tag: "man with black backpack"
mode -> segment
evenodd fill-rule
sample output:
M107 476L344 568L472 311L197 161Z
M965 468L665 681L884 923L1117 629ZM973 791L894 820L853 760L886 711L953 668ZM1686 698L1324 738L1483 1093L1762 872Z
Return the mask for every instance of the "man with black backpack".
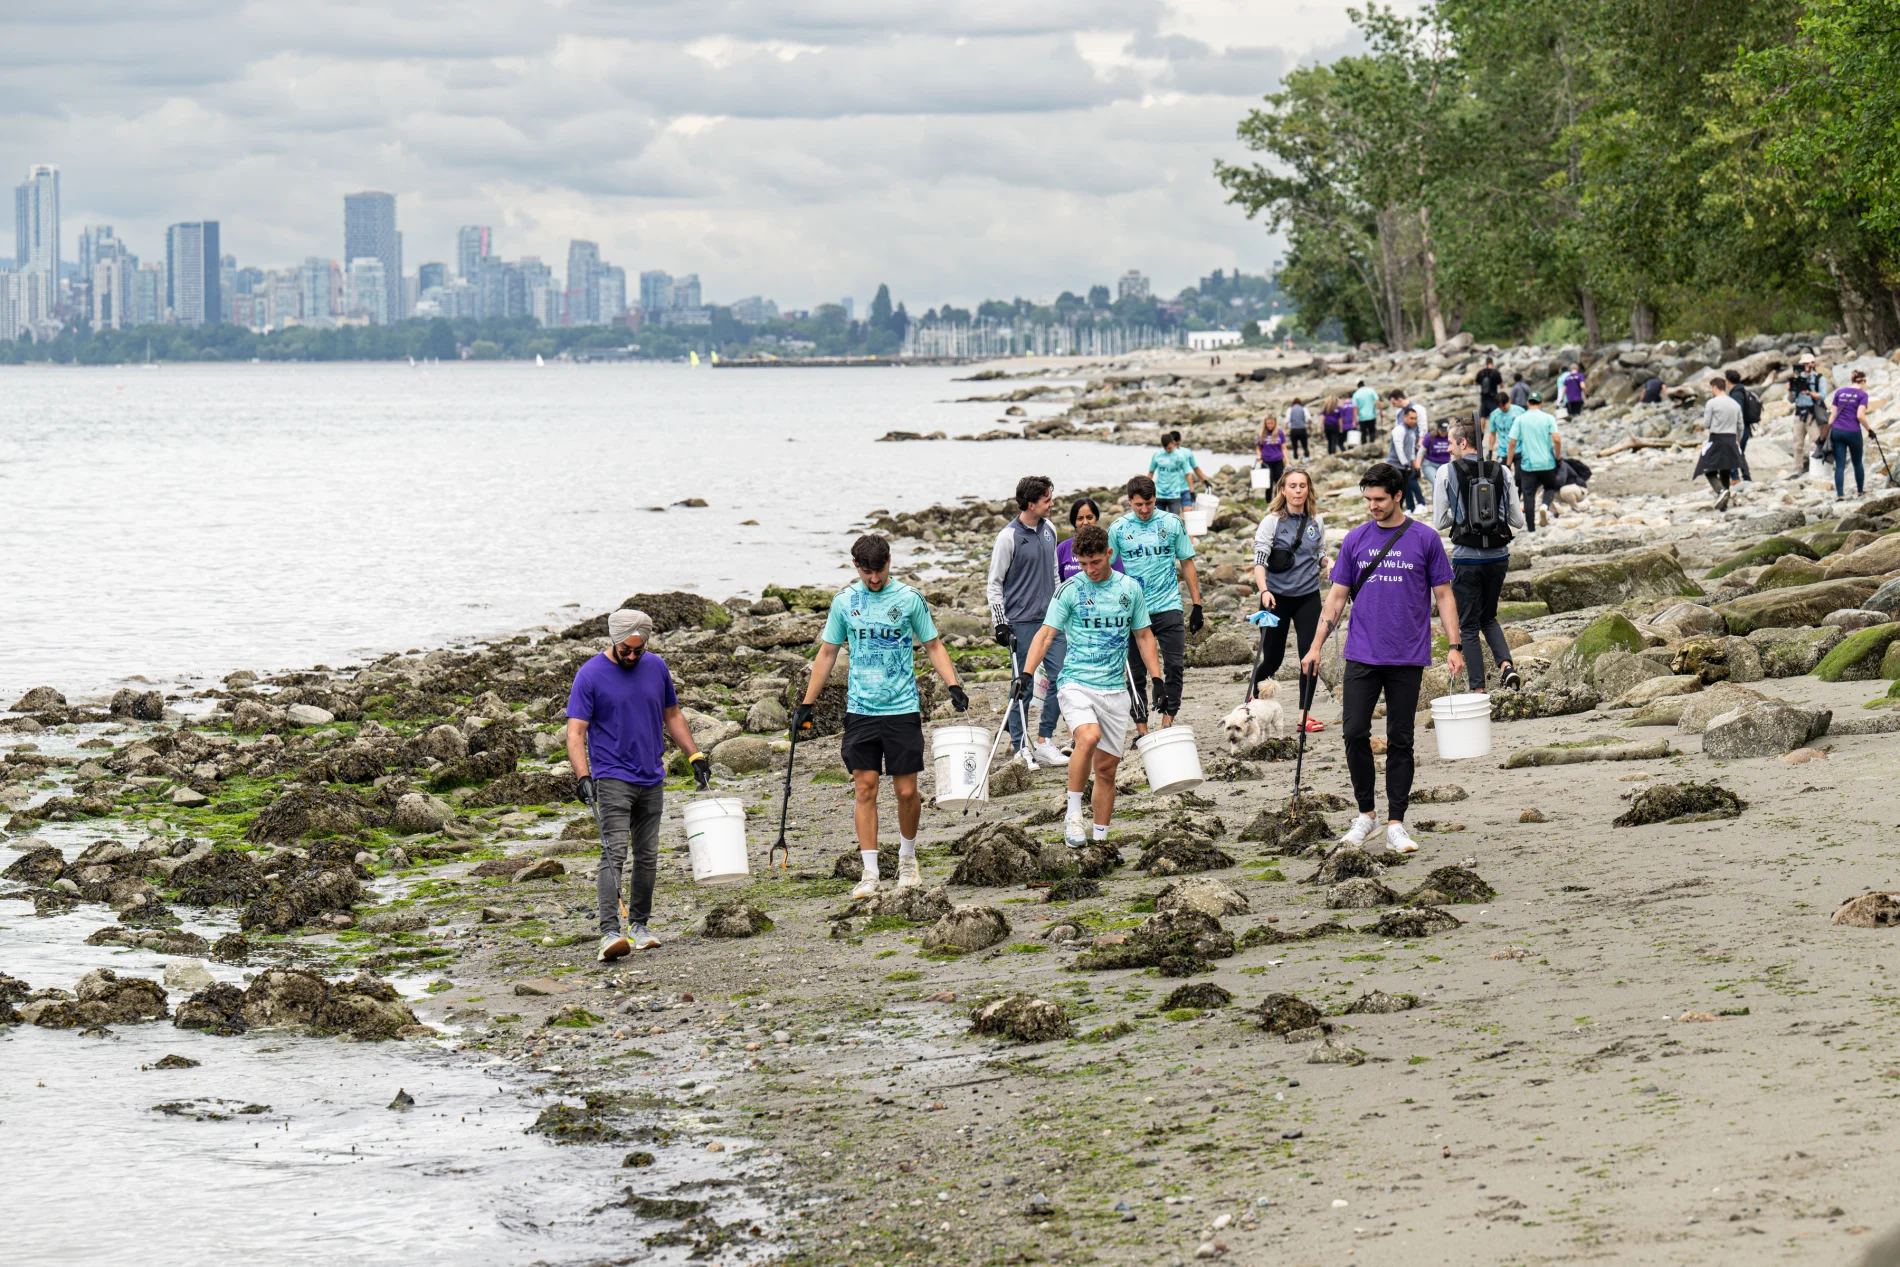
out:
M1754 427L1760 420L1762 405L1760 398L1745 387L1737 371L1728 371L1725 376L1729 386L1729 394L1742 409L1742 426L1738 441L1742 453L1739 479L1752 482L1752 475L1746 459L1746 449Z
M1472 693L1485 691L1485 672L1480 637L1490 645L1502 685L1513 690L1522 685L1496 613L1509 564L1513 530L1528 526L1508 467L1483 458L1476 448L1476 427L1462 420L1451 428L1452 460L1439 470L1434 484L1434 528L1451 531L1452 590L1457 606L1464 663Z

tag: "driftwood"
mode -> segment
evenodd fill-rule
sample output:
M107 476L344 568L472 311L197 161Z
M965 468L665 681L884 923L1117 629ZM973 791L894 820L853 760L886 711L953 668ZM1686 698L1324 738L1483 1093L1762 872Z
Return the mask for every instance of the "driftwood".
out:
M1605 761L1650 760L1669 756L1669 740L1664 738L1642 743L1614 743L1573 748L1535 747L1517 751L1501 767L1507 769Z

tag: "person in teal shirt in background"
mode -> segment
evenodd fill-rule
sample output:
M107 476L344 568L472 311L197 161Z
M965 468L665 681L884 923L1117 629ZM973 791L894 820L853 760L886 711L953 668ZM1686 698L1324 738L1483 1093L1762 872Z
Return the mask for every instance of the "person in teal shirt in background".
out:
M913 652L919 644L947 686L954 709L961 714L969 702L921 594L890 576L890 545L881 535L867 534L854 543L851 556L860 580L837 594L831 604L806 691L793 716L794 742L812 733L816 703L828 682L841 645L850 645L842 756L856 787L854 813L863 870L853 896L869 896L878 892L878 795L880 774L889 774L897 798L900 835L899 888L920 886L921 874L915 851L922 806L916 779L924 764L923 731Z
M1517 461L1521 505L1531 532L1536 532L1538 517L1533 508L1533 499L1538 489L1543 488L1543 508L1550 513L1555 513L1553 503L1558 486L1556 467L1562 456L1562 441L1555 418L1541 408L1542 395L1533 391L1529 397L1530 408L1516 418L1509 434L1505 462Z
M1179 431L1169 431L1161 435L1162 449L1151 456L1149 470L1157 490L1157 500L1162 509L1178 515L1191 491L1193 476L1200 474L1195 456L1192 451L1182 446Z
M1362 445L1372 443L1376 435L1378 407L1378 393L1361 380L1351 398L1356 418L1356 425Z
M1152 680L1152 706L1163 727L1171 725L1180 705L1184 679L1186 635L1201 630L1204 620L1193 546L1179 516L1158 508L1156 485L1149 477L1138 476L1127 482L1126 491L1132 512L1115 520L1108 530L1111 562L1120 561L1129 576L1140 583L1163 666L1163 677ZM1184 621L1181 581L1186 583L1193 608ZM1131 653L1130 672L1141 670Z
M1484 456L1488 459L1501 461L1509 439L1509 434L1517 419L1524 411L1516 405L1506 400L1490 413L1486 420L1486 434L1484 442Z

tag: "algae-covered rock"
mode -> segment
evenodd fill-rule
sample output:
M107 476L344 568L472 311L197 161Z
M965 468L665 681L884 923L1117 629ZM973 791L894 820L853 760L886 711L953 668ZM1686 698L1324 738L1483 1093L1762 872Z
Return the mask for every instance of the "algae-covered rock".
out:
M1702 734L1711 719L1728 712L1741 704L1767 698L1759 692L1730 683L1723 682L1691 697L1685 703L1678 717L1678 727L1683 733Z
M1760 591L1720 604L1716 610L1723 615L1732 634L1743 636L1762 628L1815 626L1830 612L1846 607L1860 607L1877 587L1876 581L1855 577Z
M1418 996L1407 993L1393 994L1373 989L1347 1005L1344 1011L1350 1015L1366 1015L1393 1014L1414 1009L1419 1005Z
M1211 969L1211 959L1231 956L1235 949L1234 937L1222 929L1218 920L1197 910L1179 909L1156 913L1128 935L1125 942L1103 946L1079 957L1073 967L1080 972L1132 968L1155 968L1165 977L1188 977Z
M863 867L861 853L854 849L838 855L834 862L831 878L856 881L862 878ZM898 875L898 859L894 850L880 850L877 861L877 868L880 879L895 880Z
M0 878L41 886L50 886L59 879L66 865L62 851L56 847L48 845L37 845L29 848L0 872Z
M1710 720L1704 731L1703 754L1713 759L1744 759L1779 755L1805 746L1812 740L1826 733L1831 721L1831 713L1777 700L1766 700L1745 703Z
M1303 855L1311 846L1328 842L1334 835L1325 820L1309 801L1303 801L1298 809L1264 807L1257 812L1239 834L1240 841L1261 841L1271 849L1290 856Z
M1397 893L1380 880L1365 875L1348 879L1332 886L1326 896L1326 906L1333 909L1366 909L1397 904L1399 900Z
M1768 564L1789 555L1811 560L1819 557L1809 544L1789 537L1771 536L1720 562L1706 573L1707 579L1717 579L1740 568Z
M1656 677L1669 675L1671 671L1649 656L1618 650L1610 650L1600 653L1591 669L1590 681L1601 698L1615 700L1643 682Z
M1154 903L1156 912L1183 908L1197 910L1216 918L1249 912L1251 908L1247 899L1224 882L1206 877L1197 877L1173 883L1161 891Z
M1529 690L1497 692L1492 695L1492 716L1494 723L1570 715L1588 711L1598 706L1600 698L1594 688L1579 686L1568 689Z
M786 587L775 585L767 585L762 592L762 597L780 599L788 608L819 612L827 612L835 592L821 587Z
M1815 584L1826 579L1826 571L1821 564L1803 557L1791 555L1783 558L1766 568L1756 577L1754 588L1758 592Z
M969 833L960 841L962 856L950 879L951 884L976 887L998 887L1020 884L1043 878L1042 848L1021 829L1007 824L988 824Z
M1664 550L1645 550L1555 569L1531 582L1535 598L1546 603L1553 614L1644 598L1700 597L1704 590L1688 578L1673 555Z
M985 949L1006 939L1012 930L1001 910L988 906L968 906L955 908L927 930L922 941L925 951L952 950L965 953Z
M1900 892L1869 892L1847 900L1838 907L1831 918L1833 924L1864 928L1884 928L1900 926Z
M1071 1037L1071 1024L1063 1009L1057 1004L1028 995L1014 995L986 1002L971 1012L971 1033L975 1035L1006 1038L1023 1043L1038 1043Z
M772 929L775 925L762 909L751 903L741 901L715 907L708 911L703 924L703 934L709 938L747 938Z
M1690 638L1679 645L1672 659L1670 670L1674 675L1695 675L1705 684L1727 681L1743 682L1761 680L1763 674L1759 653L1744 639L1725 635Z
M1669 696L1690 694L1702 689L1701 677L1691 674L1679 675L1667 675L1642 681L1608 704L1610 708L1642 707Z
M1427 875L1422 883L1402 900L1409 906L1434 906L1456 904L1477 904L1491 901L1497 896L1495 890L1474 871L1458 864L1436 869Z
M308 837L352 834L366 827L383 826L389 815L371 807L350 794L309 787L298 787L285 792L255 818L245 832L245 838L254 843L289 843Z
M880 890L877 894L854 899L848 907L830 918L837 919L868 918L899 918L915 923L933 923L950 914L954 906L946 889L942 887L927 889L920 886Z
M1368 931L1377 936L1395 939L1408 939L1422 937L1448 931L1462 926L1462 922L1436 905L1412 909L1386 912Z
M227 983L216 983L195 993L175 1010L173 1026L183 1029L199 1030L222 1036L235 1036L245 1033L249 1027L244 1016L245 993L235 986Z
M1159 1006L1159 1010L1164 1012L1182 1008L1192 1008L1204 1011L1222 1009L1232 1003L1234 997L1231 992L1216 984L1209 982L1183 984L1169 993Z
M1256 1008L1250 1010L1258 1019L1259 1028L1270 1033L1285 1034L1314 1028L1322 1023L1322 1014L1317 1008L1291 994L1278 992L1268 994Z
M1812 672L1825 655L1845 638L1844 630L1830 626L1818 626L1809 628L1792 628L1778 627L1758 629L1747 635L1747 641L1757 648L1764 676L1769 679L1799 676Z
M1364 849L1355 845L1344 845L1328 855L1313 874L1306 878L1303 883L1333 886L1351 878L1364 877L1376 878L1384 874L1385 868Z
M1814 668L1814 675L1824 681L1870 680L1878 677L1887 648L1900 636L1900 622L1890 622L1848 633Z
M1633 800L1630 809L1613 820L1613 826L1622 827L1707 820L1738 817L1747 806L1746 802L1718 784L1710 783L1655 784L1645 789Z
M1233 857L1210 843L1190 838L1169 836L1145 849L1135 867L1157 876L1223 869L1236 864Z
M1553 665L1553 674L1562 682L1577 684L1591 681L1591 668L1599 657L1608 651L1641 652L1648 644L1630 620L1620 613L1612 612L1599 617L1586 627L1558 657Z
M1873 577L1900 570L1900 536L1884 536L1850 552L1844 549L1829 558L1824 565L1825 574L1830 578L1844 576Z
M1863 604L1864 607L1881 612L1890 619L1900 619L1900 578L1885 581Z

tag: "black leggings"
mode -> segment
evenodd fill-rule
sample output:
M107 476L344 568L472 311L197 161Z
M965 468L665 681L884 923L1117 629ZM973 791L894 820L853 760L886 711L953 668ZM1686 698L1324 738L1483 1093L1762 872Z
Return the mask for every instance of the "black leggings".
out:
M1310 457L1309 431L1304 430L1288 432L1288 454L1292 457Z
M1349 660L1345 661L1342 733L1358 811L1369 816L1375 808L1376 767L1371 745L1372 715L1382 692L1386 703L1386 787L1390 820L1402 821L1407 810L1414 774L1414 725L1424 666L1372 664Z
M1484 688L1486 675L1482 649L1487 642L1499 666L1511 661L1511 653L1496 615L1502 587L1509 569L1509 559L1475 563L1455 562L1453 568L1453 592L1459 614L1461 641L1470 689L1475 692Z
M1275 612L1280 618L1279 625L1261 628L1261 655L1254 683L1273 678L1283 663L1289 627L1297 632L1297 653L1302 659L1311 646L1323 604L1320 591L1316 590L1303 596L1275 595Z

